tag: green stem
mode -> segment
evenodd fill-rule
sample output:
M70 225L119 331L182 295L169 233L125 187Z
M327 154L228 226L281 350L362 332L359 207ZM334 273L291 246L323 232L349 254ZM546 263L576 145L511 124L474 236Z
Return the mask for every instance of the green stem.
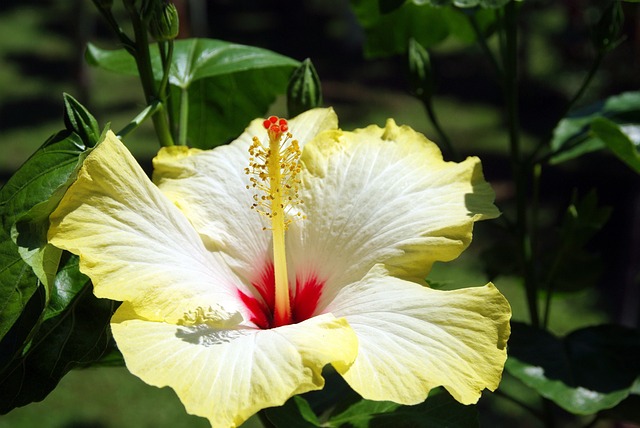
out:
M188 117L189 117L189 97L187 88L181 88L180 110L179 127L179 135L178 144L184 146L187 144Z
M527 208L527 186L532 164L524 161L521 151L520 135L518 115L518 59L517 55L518 39L517 23L518 15L518 6L515 1L511 1L505 6L504 21L505 43L504 70L504 89L506 101L506 108L510 147L510 160L516 188L516 233L522 266L524 283L531 323L536 328L540 324L538 311L537 292L537 285L535 281L533 265L533 255L529 230Z
M587 75L583 81L582 84L577 92L574 96L569 102L565 111L562 117L566 116L576 103L582 96L587 88L590 84L598 70L601 64L604 57L605 53L604 51L599 51Z
M561 120L566 117L578 101L583 95L587 88L591 83L594 77L601 65L606 52L599 51L590 68L590 69L578 90L568 103L563 113L560 117ZM547 144L550 139L551 138L542 140L531 154L531 158L534 159L538 154ZM569 147L566 146L559 151L554 153L550 153L541 158L538 162L542 162L547 160L553 156L557 155L559 152L567 150L573 146Z
M170 130L171 130L171 134L175 136L176 124L173 106L173 97L170 96L169 79L170 72L174 49L174 43L172 39L166 42L159 43L159 49L160 49L163 67L163 78L160 84L159 91L163 100L163 104L167 106L167 112Z
M128 124L121 130L117 134L118 138L122 139L132 132L143 122L154 114L160 109L162 108L162 104L158 101L156 101L148 106L139 114Z
M503 74L503 70L501 66L493 53L489 47L486 38L482 32L480 28L476 18L475 13L471 13L467 15L475 34L479 44L483 52L487 56L491 63L497 75L499 80L502 80Z
M125 5L128 11L132 21L135 36L136 52L135 58L146 101L149 106L156 101L162 99L156 86L152 67L147 34L147 23L140 15L133 2L125 1ZM161 146L170 146L174 145L173 139L171 134L163 107L161 106L152 117L155 130Z
M426 98L422 100L426 110L429 118L431 122L439 136L444 149L451 158L451 159L456 160L458 159L458 154L450 140L442 127L434 109L431 96Z
M117 22L110 9L100 6L96 0L93 0L94 3L99 12L103 15L108 24L116 34L127 51L133 55L135 54L135 42L129 38L119 25Z

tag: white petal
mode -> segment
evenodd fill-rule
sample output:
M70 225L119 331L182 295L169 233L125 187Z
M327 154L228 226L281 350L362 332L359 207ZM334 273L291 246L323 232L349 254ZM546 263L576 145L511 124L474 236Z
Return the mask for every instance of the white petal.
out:
M262 126L262 118L253 121L244 133L233 143L209 151L191 150L184 148L173 148L163 149L154 160L154 180L160 188L187 216L210 250L223 252L227 257L227 261L239 275L247 275L247 281L252 282L260 275L267 261L271 259L271 233L262 229L269 226L263 217L250 208L253 203L253 189L248 191L249 177L244 173L249 164L248 148L254 135L266 141L266 131ZM304 113L289 121L289 130L302 146L319 132L337 127L337 118L332 109L315 109Z
M495 390L498 386L506 357L506 344L510 330L509 321L511 313L509 304L493 285L449 291L439 291L395 278L385 276L383 269L376 268L362 281L344 288L327 310L336 316L346 318L358 336L359 348L357 361L342 375L352 388L367 399L392 401L403 404L416 404L425 400L431 388L443 385L454 398L464 404L476 403L483 389Z
M497 216L497 211L493 204L493 192L482 176L481 166L478 158L469 158L462 163L444 162L437 146L409 127L398 127L391 119L384 129L373 126L353 132L329 131L321 134L304 148L303 154L302 189L303 210L308 219L292 224L289 242L297 270L314 272L327 282L322 304L327 304L340 287L360 279L377 263L384 263L391 275L422 282L435 261L449 261L458 256L470 243L474 221Z
M219 305L232 313L240 311L244 317L249 317L238 297L236 286L240 281L218 256L207 251L196 232L184 216L151 182L132 156L113 133L109 132L104 140L86 159L76 181L69 189L51 217L50 240L52 244L80 256L80 269L92 279L96 296L123 301L131 301L140 315L157 320L176 320L181 318L186 310L198 306Z

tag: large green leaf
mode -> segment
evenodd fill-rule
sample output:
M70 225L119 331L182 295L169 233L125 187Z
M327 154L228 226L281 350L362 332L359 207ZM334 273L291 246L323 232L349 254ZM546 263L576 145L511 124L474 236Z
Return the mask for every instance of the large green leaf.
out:
M590 327L578 330L561 339L544 330L539 330L521 323L512 322L512 333L509 343L509 357L505 367L507 371L543 396L551 400L569 412L583 415L594 414L604 409L612 408L626 398L630 393L636 380L640 375L640 333L636 330L610 325Z
M53 279L56 273L61 252L47 243L48 216L74 177L75 173L88 149L77 134L63 131L52 137L30 157L0 190L0 217L2 225L0 244L0 302L0 339L11 328L40 284L44 283L45 299L53 286ZM23 319L23 324L33 327L37 322L40 314L34 312L32 320ZM9 239L10 233L13 239Z
M172 65L168 81L173 85L183 88L187 88L195 81L202 79L259 69L284 67L292 70L300 65L298 61L265 49L212 39L196 39L175 40ZM91 64L110 71L134 76L138 75L136 64L133 58L125 49L107 50L88 44L86 55L87 61ZM157 47L154 43L151 49L151 56L155 79L159 81L162 77L161 58Z
M426 48L432 47L451 36L465 43L473 43L476 39L474 30L466 14L473 14L481 30L487 32L494 20L494 13L490 10L477 9L469 10L462 10L452 6L436 7L428 2L408 1L388 13L382 13L378 4L379 0L351 0L351 4L357 18L366 33L365 54L369 57L382 57L406 53L410 39L415 39L418 43Z
M18 245L22 257L34 270L39 279L49 288L56 271L60 251L47 244L48 217L68 187L75 178L75 174L90 149L77 134L67 131L62 131L51 138L33 154L9 180L0 191L0 211L3 229L10 233L13 239Z
M0 343L3 355L0 355L0 369L2 365L2 360L11 357L7 354L12 354L22 343L28 333L36 323L43 306L43 302L39 311L30 314L29 326L21 328L22 334L15 331L10 343L2 341L20 317L32 297L39 287L40 283L33 271L22 259L18 251L18 247L3 230L0 230Z
M638 144L638 125L640 125L640 92L627 92L612 97L587 107L561 120L555 128L551 144L552 154L551 163L557 164L575 158L584 154L607 148L607 143L591 130L591 125L594 120L601 118L609 119L619 125L623 133L632 141Z
M43 322L23 356L15 361L0 374L0 414L4 414L15 408L44 399L56 386L62 377L72 369L89 365L99 360L106 353L110 351L112 344L109 327L109 320L115 308L115 303L104 299L98 299L91 293L91 288L80 285L82 290L75 297L65 311Z
M207 149L223 144L240 135L251 120L264 115L268 106L272 104L280 90L284 92L288 82L289 70L264 70L259 69L251 71L242 72L205 79L198 80L192 83L188 89L180 89L172 86L172 96L179 98L180 91L185 90L188 94L189 113L188 118L188 139L187 144L192 147ZM179 106L175 103L175 114L178 115Z
M175 117L179 117L180 101L188 100L188 144L193 147L211 148L224 143L240 134L251 120L265 114L277 95L285 93L289 77L293 70L299 66L299 62L268 50L210 39L189 39L175 41L173 59L169 77ZM86 56L89 62L104 69L130 75L138 75L134 59L123 49L106 51L89 44ZM154 45L151 52L155 78L159 81L162 75L159 51Z

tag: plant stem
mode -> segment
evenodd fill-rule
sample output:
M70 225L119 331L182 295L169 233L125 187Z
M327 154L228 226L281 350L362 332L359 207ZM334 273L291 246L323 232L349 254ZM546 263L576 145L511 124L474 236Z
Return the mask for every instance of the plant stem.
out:
M187 88L181 88L180 110L179 127L179 135L178 144L184 146L187 144L187 131L188 127L189 107L189 97Z
M499 80L502 81L503 74L503 70L500 64L491 50L488 45L486 38L482 32L480 28L476 18L475 13L469 13L467 15L475 34L479 44L482 50L487 57L490 61L494 69Z
M162 105L159 101L155 101L155 102L149 105L128 124L121 130L117 134L118 138L122 139L135 130L143 121L147 119L154 114Z
M150 105L155 101L160 100L162 103L162 98L156 87L149 48L147 33L147 22L140 15L133 2L125 1L125 6L128 11L132 21L134 31L136 48L136 55L134 55L147 104ZM167 120L162 104L152 117L155 130L161 146L171 146L174 144Z
M172 136L175 136L176 128L175 118L173 106L173 99L170 94L169 81L170 70L173 56L174 46L174 40L168 40L170 41L158 43L163 66L163 77L159 89L164 105L167 107L167 112L170 130Z
M443 148L451 158L453 160L458 160L458 155L456 150L442 127L434 109L432 99L431 97L427 97L422 99L423 103L427 112L429 118L440 138Z
M606 53L603 51L599 51L590 68L590 69L578 90L568 103L562 115L560 116L560 120L564 119L570 112L577 102L582 96L592 81L600 66ZM549 138L541 141L532 153L531 155L531 159L535 159L538 154L551 139ZM537 161L541 163L556 155L561 152L573 147L566 145L559 151L554 153L550 153L544 156Z
M533 265L533 256L527 216L527 185L531 172L531 164L524 161L521 151L519 123L518 116L518 59L517 55L518 39L517 23L518 13L518 6L515 1L511 1L505 6L504 19L505 45L504 68L504 89L506 101L506 108L509 136L511 165L516 187L516 237L520 254L524 283L531 322L534 327L539 327L539 319L537 297L537 285L535 281Z
M569 102L563 115L563 117L566 116L576 103L582 96L594 77L600 66L604 57L605 53L604 51L598 51L597 55L588 73L579 89L572 99Z

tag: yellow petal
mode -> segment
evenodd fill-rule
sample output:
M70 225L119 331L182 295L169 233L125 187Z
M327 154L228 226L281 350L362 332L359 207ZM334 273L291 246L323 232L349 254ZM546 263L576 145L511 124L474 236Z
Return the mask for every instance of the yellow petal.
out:
M506 344L510 331L509 321L511 314L509 304L493 285L449 291L437 291L417 284L386 276L381 268L376 267L361 282L350 285L341 291L327 310L338 317L345 317L356 333L359 343L358 357L352 366L342 374L351 387L365 398L373 400L386 400L409 405L423 402L432 388L444 386L456 400L464 404L476 403L483 389L495 390L498 386L506 357Z
M409 127L397 125L390 119L384 128L373 126L352 132L327 131L305 146L302 156L303 169L301 173L303 188L300 194L307 220L293 224L289 248L297 266L305 265L327 281L327 288L334 289L359 280L377 263L384 263L391 275L414 281L423 281L435 261L448 261L457 257L470 243L474 221L497 216L498 212L493 203L494 195L492 189L483 179L480 161L473 156L460 163L444 162L437 146ZM324 302L332 297L327 293Z
M357 339L344 319L337 319L328 314L310 319L302 323L269 330L242 329L218 330L201 326L179 326L140 319L125 302L112 319L113 335L130 371L149 384L160 387L167 386L173 388L189 413L208 418L213 427L236 427L262 408L281 405L293 395L323 388L324 382L320 372L325 364L333 364L343 371L354 361L357 350Z
M92 279L96 296L123 301L131 301L140 315L154 320L178 320L187 310L200 306L205 307L215 304L223 307L231 313L240 312L247 320L249 316L239 300L235 286L241 282L222 261L220 257L207 251L196 232L179 210L151 183L133 157L112 132L108 132L105 139L86 159L75 183L70 187L52 216L49 237L51 244L80 256L80 270Z

